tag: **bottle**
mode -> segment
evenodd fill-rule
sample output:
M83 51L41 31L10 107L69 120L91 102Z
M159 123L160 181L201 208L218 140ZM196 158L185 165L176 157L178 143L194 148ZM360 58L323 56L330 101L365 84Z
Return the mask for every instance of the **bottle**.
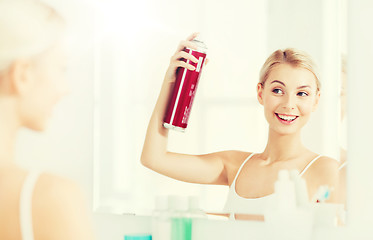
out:
M298 171L294 169L290 171L290 176L295 185L296 203L298 207L305 207L309 205L309 199L307 187L305 180L300 176Z
M152 239L155 240L171 240L171 221L169 212L168 207L168 200L166 196L157 196L155 200L155 209L153 213L152 220Z
M152 236L147 234L142 234L144 235L139 234L141 235L126 235L124 236L124 240L152 240Z
M199 201L198 196L189 196L188 199L188 216L192 218L205 218L207 217L205 212L201 209L199 205Z
M295 184L294 183L290 178L288 170L280 170L278 174L278 179L275 183L275 193L277 200L277 207L278 211L282 212L287 211L294 211L296 204Z
M191 221L189 217L187 215L188 205L188 201L187 197L181 196L177 196L171 195L173 196L169 196L169 204L171 224L171 239L174 240L191 240Z
M198 63L195 63L188 60L185 61L192 65L197 69L193 70L190 70L186 68L178 67L176 74L176 78L173 91L172 91L167 108L165 113L163 126L166 128L173 129L179 131L184 132L187 127L188 122L195 94L197 89L198 83L206 57L207 50L206 46L200 39L196 38L191 42L195 43L198 47L197 49L193 49L187 48L184 50L198 59Z
M187 237L188 240L191 240L192 238L193 226L195 219L200 219L207 218L207 216L205 212L200 208L199 204L199 200L197 196L189 196L188 199L188 207L187 218L186 220L188 225L187 228L188 229L187 232L189 233Z

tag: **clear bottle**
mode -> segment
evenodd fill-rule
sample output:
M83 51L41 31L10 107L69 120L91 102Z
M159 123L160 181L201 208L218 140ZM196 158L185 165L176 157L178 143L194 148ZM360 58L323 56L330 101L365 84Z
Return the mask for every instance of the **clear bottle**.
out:
M152 239L155 240L171 240L171 220L169 212L168 201L168 200L167 196L157 196L155 200L155 209L153 213L152 220Z
M188 209L187 216L189 219L187 220L189 225L188 226L188 239L191 240L192 238L193 225L195 220L196 219L200 219L207 218L207 216L205 212L201 209L199 205L199 201L198 196L189 196L188 199Z
M191 219L187 216L188 204L188 198L183 196L177 196L171 195L173 196L169 196L169 204L171 223L171 239L174 240L191 240Z

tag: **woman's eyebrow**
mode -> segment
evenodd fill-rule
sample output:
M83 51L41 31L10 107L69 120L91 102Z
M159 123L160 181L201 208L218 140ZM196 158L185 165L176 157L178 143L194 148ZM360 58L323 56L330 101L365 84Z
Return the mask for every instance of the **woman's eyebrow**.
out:
M303 85L296 88L298 89L307 88L311 88L311 86L309 85Z
M271 83L276 83L276 82L284 86L285 87L287 86L282 82L278 80L275 80L270 83L273 84Z

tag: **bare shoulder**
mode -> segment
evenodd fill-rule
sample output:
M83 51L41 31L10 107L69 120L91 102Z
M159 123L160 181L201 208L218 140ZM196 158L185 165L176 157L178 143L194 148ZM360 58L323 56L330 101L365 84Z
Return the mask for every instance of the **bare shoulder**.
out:
M248 152L233 150L229 150L231 151L225 151L223 161L226 174L227 183L230 187L234 179L239 168L245 160L252 153Z
M78 185L73 181L64 177L59 176L46 173L42 173L35 187L34 195L34 199L33 199L36 204L42 204L43 208L48 207L52 208L61 207L65 208L72 207L69 205L76 204L81 204L84 200L84 196L82 191Z
M316 170L320 175L325 174L338 173L339 163L336 159L329 157L325 156L321 156L313 165L313 170Z
M247 152L235 150L230 150L226 151L220 152L222 156L223 161L225 166L236 168L239 168L246 158L252 154L251 152Z
M75 182L66 178L50 174L45 173L40 176L35 187L33 199L33 219L36 238L59 239L63 237L69 239L92 239L91 222L88 209L87 202L81 189ZM48 229L44 227L48 225Z
M42 173L39 178L36 190L40 190L38 193L42 196L47 196L51 194L62 194L66 193L73 192L75 193L80 191L80 190L77 184L73 181L67 178L60 176L47 173Z

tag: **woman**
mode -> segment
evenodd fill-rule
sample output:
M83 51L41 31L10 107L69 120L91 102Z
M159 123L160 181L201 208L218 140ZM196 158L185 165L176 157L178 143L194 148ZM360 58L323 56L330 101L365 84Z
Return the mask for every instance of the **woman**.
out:
M280 169L297 169L307 182L309 196L313 196L321 185L327 185L332 189L336 187L338 180L338 162L326 156L320 156L306 148L301 141L301 129L308 121L311 114L317 107L320 96L320 84L315 69L311 60L306 54L293 49L279 50L273 53L264 64L260 73L260 80L257 86L257 96L259 103L263 106L266 119L269 125L268 141L265 150L261 153L256 153L237 151L225 151L199 155L180 154L167 151L168 131L162 126L163 118L169 96L175 80L175 75L177 67L185 67L194 71L194 67L181 60L186 58L194 63L198 60L182 50L186 47L197 49L191 41L197 34L193 34L185 41L181 42L172 58L163 83L161 91L149 124L141 158L142 164L157 172L181 181L204 184L217 184L231 186L226 205L226 210L232 212L246 212L247 204L252 204L253 200L260 201L270 196L274 191L274 185ZM329 201L334 201L333 192Z
M0 0L0 145L0 239L92 239L92 229L85 201L80 190L73 182L64 178L41 172L21 168L14 161L14 148L18 130L23 127L42 132L45 129L53 108L59 99L67 93L67 87L64 77L65 59L62 45L64 22L60 15L50 7L37 0Z

